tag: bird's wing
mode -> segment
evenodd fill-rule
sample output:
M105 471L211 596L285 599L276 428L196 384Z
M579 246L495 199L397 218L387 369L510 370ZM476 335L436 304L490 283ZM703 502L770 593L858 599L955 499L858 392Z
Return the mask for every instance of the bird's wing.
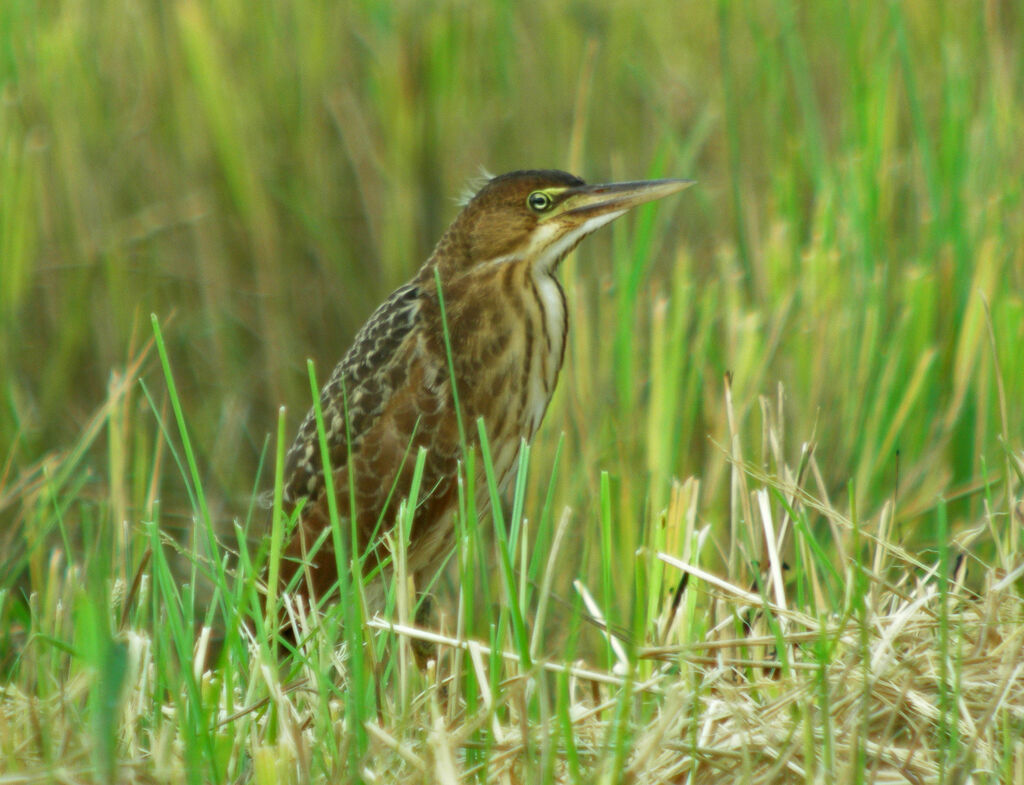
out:
M336 471L347 464L350 451L355 452L362 438L387 405L395 391L402 387L408 369L401 348L412 332L420 313L420 288L413 282L396 289L377 309L357 334L352 345L338 364L319 395L332 469ZM322 493L323 473L315 413L311 408L286 456L284 497L287 503L294 506L301 498L315 499ZM349 426L346 430L346 408Z

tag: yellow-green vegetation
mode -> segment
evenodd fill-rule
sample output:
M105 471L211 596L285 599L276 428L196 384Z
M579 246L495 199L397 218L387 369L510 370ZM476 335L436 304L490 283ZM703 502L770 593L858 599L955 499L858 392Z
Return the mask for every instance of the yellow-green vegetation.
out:
M1024 783L1024 18L1016 3L919 0L867 3L749 0L676 3L147 2L7 0L0 5L0 773L2 782ZM559 392L498 523L463 511L458 550L437 584L437 625L417 628L404 584L392 591L390 615L341 626L360 615L353 587L299 645L281 654L261 613L260 578L271 555L270 512L256 504L311 397L307 356L322 380L374 305L417 268L457 209L453 199L481 165L493 171L555 166L595 180L693 176L700 184L678 199L644 208L587 242L563 269L573 325ZM412 652L428 646L435 663L420 671Z

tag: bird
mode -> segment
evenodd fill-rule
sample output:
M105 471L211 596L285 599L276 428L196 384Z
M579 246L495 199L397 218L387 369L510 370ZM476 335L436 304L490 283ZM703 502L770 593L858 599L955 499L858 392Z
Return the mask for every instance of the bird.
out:
M482 417L495 478L503 489L513 474L522 445L534 439L549 404L564 360L569 323L565 293L557 277L561 262L585 237L639 205L671 195L693 184L691 180L669 179L593 184L559 170L520 170L485 179L460 210L414 278L398 288L372 313L318 395L332 482L326 482L315 408L309 410L285 458L283 508L296 522L280 563L280 584L311 605L338 596L338 565L332 536L323 534L331 525L329 492L333 492L342 533L355 532L358 542L346 544L350 555L361 556L363 573L388 574L390 555L384 534L393 524L400 504L409 494L418 452L424 450L423 471L408 538L405 567L419 590L434 575L454 545L459 472L465 449L479 450L477 420ZM368 583L366 604L374 610L383 610L383 580ZM482 470L478 468L478 511L490 505Z

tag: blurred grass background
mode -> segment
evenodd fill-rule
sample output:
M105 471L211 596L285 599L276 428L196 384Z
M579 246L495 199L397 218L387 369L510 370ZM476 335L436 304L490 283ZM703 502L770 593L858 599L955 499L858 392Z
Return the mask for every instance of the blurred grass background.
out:
M878 4L745 0L704 3L318 2L14 0L0 5L0 517L9 539L22 517L16 479L40 471L46 456L71 448L106 397L109 381L150 337L149 313L160 316L212 505L224 522L247 513L261 452L282 403L294 428L310 403L304 361L312 356L324 378L375 305L417 269L457 209L454 199L478 169L567 168L590 180L693 176L699 186L588 241L564 269L573 323L565 373L534 452L533 467L549 466L564 432L555 502L574 507L584 542L592 541L601 471L607 471L620 554L627 558L667 501L672 477L701 476L706 514L728 511L728 469L717 446L730 443L722 376L732 372L732 395L744 444L759 444L766 416L784 421L788 442L745 457L770 470L813 437L827 492L854 497L866 516L897 496L901 530L930 544L931 505L940 494L951 496L951 525L978 514L983 500L969 491L985 478L998 483L1005 467L1001 439L1020 449L1024 391L1024 145L1024 14L1019 3L916 0ZM168 487L150 488L159 433L144 397L136 392L117 434L127 457L124 519L137 521L148 497L182 498L174 468L156 473ZM100 442L78 492L104 497L109 455ZM160 406L163 381L151 360L142 373Z

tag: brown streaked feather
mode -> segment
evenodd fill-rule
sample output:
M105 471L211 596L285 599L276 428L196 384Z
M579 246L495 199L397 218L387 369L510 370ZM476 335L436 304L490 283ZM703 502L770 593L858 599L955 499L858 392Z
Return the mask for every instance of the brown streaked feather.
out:
M417 451L423 447L427 455L408 553L410 570L421 577L431 570L452 540L451 512L455 504L455 480L461 450L458 421L454 410L437 286L422 271L419 279L397 290L373 316L330 378L321 397L338 512L346 525L355 507L360 551L370 552L369 571L386 555L378 545L411 484ZM546 329L542 302L524 279L531 275L527 264L510 262L511 271L472 270L443 286L452 354L469 447L478 443L475 421L482 416L491 442L496 475L504 486L516 465L521 439L530 439L541 419L561 363L562 335L554 365L547 356L552 347L540 337ZM318 597L330 592L338 576L332 542L326 541L310 562L308 552L329 521L314 413L309 412L288 454L291 480L286 489L286 509L290 512L305 498L299 531L287 547L281 573L286 582L308 561L309 590ZM351 447L347 444L341 388L349 397ZM479 478L478 508L485 513L489 502L483 476ZM534 368L544 368L552 378L530 383ZM367 352L378 354L372 364L366 362Z
M401 346L413 330L418 317L419 291L413 283L398 289L382 303L356 335L353 344L336 367L321 392L320 401L331 463L335 471L347 465L350 435L353 449L357 449L359 441L395 391L402 388L409 368L402 358ZM315 499L323 492L323 472L314 410L310 408L286 457L284 498L293 508L302 498ZM349 419L348 435L345 428L346 407Z

